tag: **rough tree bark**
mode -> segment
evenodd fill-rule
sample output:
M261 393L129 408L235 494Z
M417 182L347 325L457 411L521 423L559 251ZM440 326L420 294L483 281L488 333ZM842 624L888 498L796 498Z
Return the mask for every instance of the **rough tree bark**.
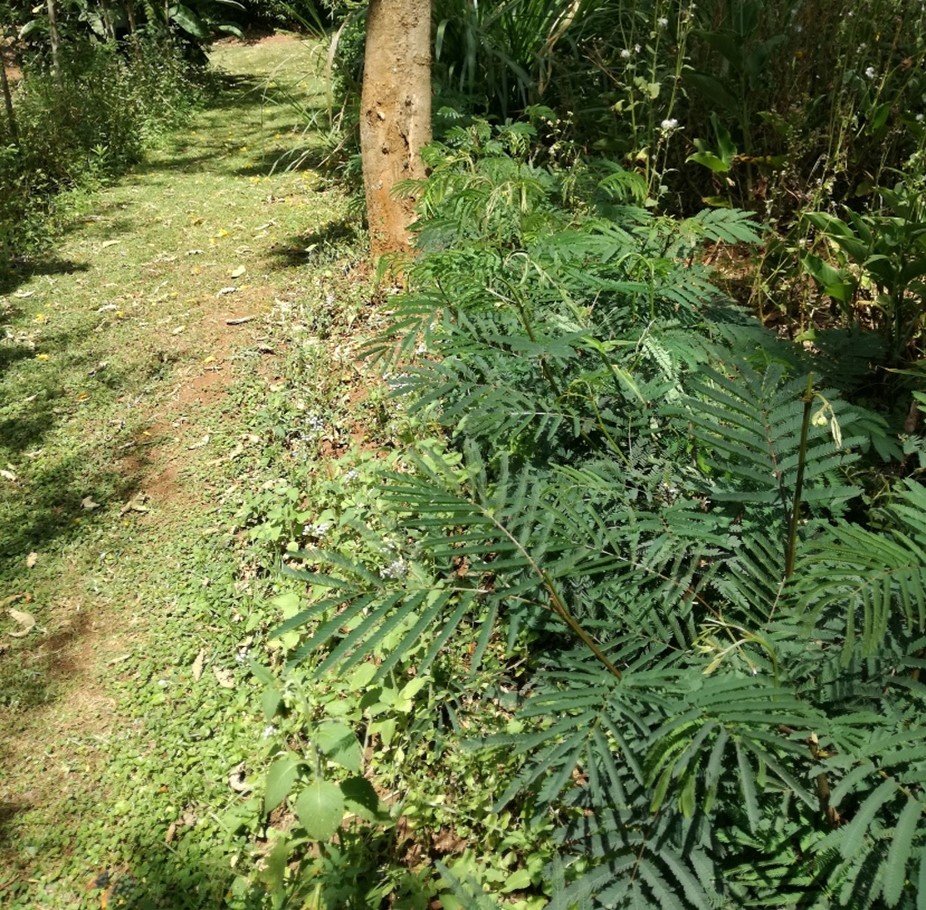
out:
M414 199L394 196L393 189L397 181L423 178L426 172L419 152L431 140L431 0L371 0L367 16L366 43L361 101L360 139L369 228L374 255L411 250L409 226L415 218Z

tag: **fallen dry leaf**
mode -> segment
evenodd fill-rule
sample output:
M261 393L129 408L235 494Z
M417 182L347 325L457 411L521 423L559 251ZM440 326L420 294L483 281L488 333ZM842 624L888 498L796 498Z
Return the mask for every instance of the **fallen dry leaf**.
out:
M175 336L180 334L184 332L187 326L184 325L180 325L172 330L171 334Z
M94 501L91 496L86 496L81 501L81 505L83 509L90 511L99 508L99 504Z
M240 317L226 320L226 325L233 326L244 324L249 322L256 318L256 317L252 315Z
M191 668L194 681L198 681L201 679L204 667L206 654L205 649L201 649L198 654Z
M210 441L211 437L207 434L198 442L188 446L188 450L192 451L203 447L207 445Z
M104 249L118 244L122 241L116 240L109 240L102 243L100 249Z
M234 286L229 286L221 289L217 292L217 296L221 296L230 294L238 291L238 287Z
M3 469L0 469L0 476L9 481L15 483L18 479L16 474L12 471Z
M26 558L26 566L29 568L33 568L37 564L38 558L38 553L34 552L30 552Z
M14 609L10 609L8 612L11 618L22 626L22 630L8 633L10 636L19 638L24 637L36 626L36 618L30 613Z
M246 779L246 766L243 761L230 772L228 782L230 787L237 792L242 794L250 792L252 788Z
M235 683L234 676L231 671L213 666L213 673L219 685L224 688L231 689L235 689Z
M240 265L228 273L229 277L234 279L243 276L246 272L246 266Z

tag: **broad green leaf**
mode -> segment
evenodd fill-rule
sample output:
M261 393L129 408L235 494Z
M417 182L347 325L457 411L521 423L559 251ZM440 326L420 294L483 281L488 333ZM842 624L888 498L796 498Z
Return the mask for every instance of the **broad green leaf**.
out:
M348 810L355 813L368 822L382 824L391 821L387 808L379 798L371 783L365 778L357 776L342 782L340 786Z
M253 676L261 683L265 685L275 685L277 681L276 678L270 670L261 664L254 661L249 661L249 667Z
M267 857L263 878L273 891L281 892L284 886L286 869L292 849L290 841L286 836L280 836L275 842Z
M291 592L278 595L270 600L271 605L280 611L284 619L292 618L299 610L301 605L301 600L298 594Z
M269 813L283 802L288 795L298 775L299 768L302 763L298 756L290 752L274 761L267 772L264 800L264 812Z
M329 720L319 725L314 736L314 743L331 761L354 773L360 773L362 766L362 753L360 744L353 730L345 723L335 720Z
M197 39L204 40L208 37L208 31L197 13L190 8L182 4L178 4L169 8L169 15L172 20L185 31Z
M850 276L846 273L835 268L813 254L805 253L801 258L801 263L806 271L822 286L824 293L843 303L850 303L856 286Z
M300 794L296 801L295 807L300 822L310 838L320 841L327 841L339 829L345 810L345 801L340 787L331 781L317 780L309 784Z
M261 695L261 703L263 712L266 720L271 721L276 714L282 699L282 693L276 687L267 687Z
M377 672L377 668L375 664L371 663L362 663L353 670L348 679L348 688L353 692L359 692L365 690L371 683Z
M729 172L731 168L731 164L722 160L716 155L710 152L702 151L689 155L686 161L700 164L709 169L714 173L724 173Z
M507 877L501 892L506 894L514 891L523 890L531 886L531 873L526 869L522 868L517 870Z

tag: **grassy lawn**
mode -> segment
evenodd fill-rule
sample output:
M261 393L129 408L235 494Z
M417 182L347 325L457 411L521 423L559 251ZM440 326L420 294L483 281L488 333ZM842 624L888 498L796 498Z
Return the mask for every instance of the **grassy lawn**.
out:
M309 114L324 100L314 45L276 37L254 45L227 44L214 51L223 89L183 132L168 137L130 174L82 201L82 209L50 255L29 272L0 280L0 575L0 905L16 908L251 906L247 874L255 862L243 826L255 815L254 774L265 725L245 663L261 605L275 590L272 574L246 556L247 539L232 517L252 493L273 483L276 468L263 454L274 433L265 414L268 395L284 393L291 336L279 328L294 318L322 321L341 276L331 245L350 246L346 199L311 170L323 153L320 139L305 130ZM319 385L331 384L330 360Z

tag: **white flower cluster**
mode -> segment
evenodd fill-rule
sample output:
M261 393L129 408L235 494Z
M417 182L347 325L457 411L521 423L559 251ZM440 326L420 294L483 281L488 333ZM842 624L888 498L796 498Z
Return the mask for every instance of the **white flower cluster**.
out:
M387 579L398 579L403 577L407 574L409 566L407 562L403 558L399 557L387 566L380 570L380 577Z

